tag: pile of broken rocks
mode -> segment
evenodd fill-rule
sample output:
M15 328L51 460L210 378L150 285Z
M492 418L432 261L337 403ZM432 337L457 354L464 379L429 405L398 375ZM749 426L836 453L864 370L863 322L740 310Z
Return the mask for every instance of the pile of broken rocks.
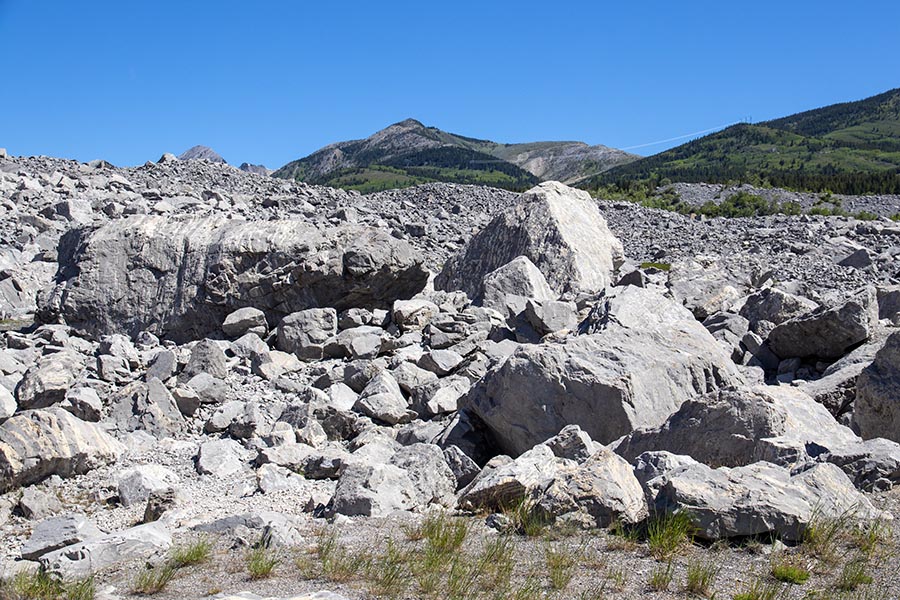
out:
M337 192L276 204L304 208L252 219L252 195L277 189L290 196L294 185L260 179L239 203L212 196L181 206L137 191L141 187L95 164L90 172L123 198L101 218L89 218L91 203L60 201L2 224L17 237L6 253L7 271L16 300L37 322L11 325L0 337L0 524L7 574L36 565L65 577L78 577L163 554L184 534L204 532L286 546L298 543L300 523L312 519L340 520L436 510L490 512L525 501L545 519L587 528L639 523L654 514L685 512L706 541L762 535L797 542L815 515L884 519L869 498L900 481L900 287L870 283L836 296L828 286L813 299L796 293L810 286L759 274L737 286L727 271L695 260L675 268L635 264L588 194L550 181L508 202L487 222L482 192L477 210L463 207L459 233L485 221L471 238L425 244L426 231L399 229L351 214L337 199L360 199ZM422 249L437 248L459 247L433 276ZM41 197L39 179L21 185L4 203ZM46 184L78 191L80 183L58 169ZM329 205L333 218L316 218L316 204ZM51 279L39 268L22 268L37 262L54 265Z

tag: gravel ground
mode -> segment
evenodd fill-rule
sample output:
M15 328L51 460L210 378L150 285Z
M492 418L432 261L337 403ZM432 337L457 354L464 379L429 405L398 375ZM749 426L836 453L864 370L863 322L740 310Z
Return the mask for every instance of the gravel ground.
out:
M845 541L837 546L837 557L831 562L815 558L802 546L791 548L755 543L685 547L672 558L672 580L668 591L652 591L648 583L653 572L666 569L667 562L652 557L647 543L633 543L605 531L571 532L548 527L539 537L510 536L513 567L510 595L495 595L501 586L486 584L482 594L466 598L638 598L671 599L697 596L684 589L688 570L702 564L716 571L707 597L728 598L747 590L756 580L775 583L769 574L775 556L788 557L811 573L809 581L799 585L781 585L781 598L814 598L895 599L900 597L900 574L896 571L897 551L900 546L900 521L887 522L886 532L865 568L873 582L862 584L853 592L842 592L836 588L844 568L859 551ZM249 591L267 597L281 597L325 589L356 599L383 597L408 598L453 598L443 581L433 596L424 595L418 587L425 579L420 570L423 563L425 541L411 541L408 534L422 518L406 513L385 518L348 519L333 525L307 516L303 522L304 544L278 554L280 561L269 578L253 581L247 573L247 547L234 548L229 538L215 538L214 556L204 565L183 569L156 598L163 599L198 598L223 592ZM409 557L398 573L405 591L378 595L376 579L359 565L344 581L333 581L324 576L316 548L329 531L337 532L339 543L352 553L365 553L384 557L389 539ZM549 548L578 558L569 583L558 591L551 587L546 555ZM462 552L473 556L501 535L484 525L484 517L460 517L468 522L469 530ZM99 576L98 590L112 585L118 595L137 597L128 590L143 565L131 565ZM896 517L900 516L900 490L871 495L873 503ZM196 533L181 537L182 544L196 538ZM473 593L479 586L468 586Z

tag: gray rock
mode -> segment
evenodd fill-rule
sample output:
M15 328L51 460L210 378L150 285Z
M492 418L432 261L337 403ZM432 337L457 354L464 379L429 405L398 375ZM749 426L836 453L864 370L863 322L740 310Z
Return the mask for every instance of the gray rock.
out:
M416 415L413 411L409 410L408 403L395 379L388 372L382 372L373 378L362 391L353 408L370 417L391 425L411 421Z
M405 470L391 464L378 464L368 465L360 463L353 463L346 468L338 481L332 503L333 513L349 516L366 516L383 517L396 510L411 510L419 505L420 494Z
M743 382L730 358L690 312L650 290L630 286L621 288L598 305L584 327L587 334L567 339L562 343L520 346L507 360L491 370L466 396L462 407L472 411L488 426L503 450L516 455L555 435L566 425L577 424L593 439L601 443L608 443L640 427L658 426L684 402L698 393Z
M790 470L765 462L739 467L714 469L698 463L687 465L668 473L656 499L656 510L685 511L693 522L698 538L709 540L773 534L786 541L800 541L805 528L815 516L828 519L851 515L860 519L880 518L881 514L873 508L868 499L856 490L845 474L834 464L818 464L793 475Z
M173 471L160 465L152 464L146 464L127 469L117 475L117 482L119 501L126 507L146 502L152 493L159 492L168 488L179 479Z
M481 470L477 463L469 457L455 445L450 445L443 450L444 458L454 475L456 480L456 490L466 486L479 474Z
M607 527L615 521L632 524L640 522L648 516L648 509L642 488L635 476L629 463L608 449L602 449L581 464L560 469L552 484L534 494L535 505L545 514L555 518L563 517L572 513L581 513L588 516L592 525L599 527Z
M61 408L20 412L0 425L0 494L13 488L38 482L51 475L66 477L85 473L99 466L116 460L124 450L124 446L94 424L81 421Z
M97 228L74 229L62 239L59 255L63 279L41 311L49 318L58 311L71 326L97 337L111 333L136 334L144 329L178 342L201 338L218 330L227 315L239 308L253 306L265 312L269 322L278 323L285 315L311 307L358 308L387 307L398 298L409 298L423 289L428 273L409 244L377 229L355 226L321 229L299 221L246 221L216 217L174 219L161 216L135 216Z
M856 383L856 394L852 422L854 427L864 439L881 437L900 442L900 333L893 333L887 340L882 349L878 351L872 364L861 371Z
M853 443L840 448L832 449L828 454L818 457L820 461L830 462L840 467L853 481L856 487L868 491L889 489L900 481L900 444L883 438L875 438L858 443Z
M802 316L816 309L818 305L811 300L785 292L776 288L766 288L749 295L740 310L740 315L745 318L754 326L760 321L768 321L777 325L793 318Z
M206 441L200 446L196 464L197 471L202 475L210 475L218 479L225 479L234 476L244 470L244 464L241 454L241 447L236 441L228 439Z
M120 430L127 431L143 430L156 437L170 436L182 431L185 425L182 414L173 396L161 381L155 378L145 382L137 381L120 390L112 401L110 416Z
M222 325L222 331L229 337L233 339L238 338L248 333L253 333L261 337L265 336L267 329L266 317L264 312L254 307L245 307L228 314L225 319Z
M423 354L418 362L418 366L424 369L434 373L438 376L442 377L450 374L464 361L463 357L454 351L446 350L432 350Z
M423 443L416 443L402 448L396 452L390 460L390 464L404 469L413 483L415 488L418 493L417 504L423 506L434 503L450 507L454 506L457 480L453 472L444 457L444 453L438 445Z
M17 509L20 514L27 519L32 520L42 520L54 514L62 511L63 507L58 497L54 494L41 490L34 486L29 486L23 490L22 495L17 504Z
M667 285L673 298L692 312L698 320L704 320L717 312L730 310L751 286L746 274L727 267L724 262L712 257L700 255L672 262L668 272Z
M170 350L160 350L154 354L144 375L144 379L148 381L154 377L164 382L176 374L178 363L176 354Z
M528 299L534 299L540 302L549 302L557 299L558 295L550 287L541 271L525 256L519 256L504 265L485 275L483 282L484 292L482 305L498 311L506 316L517 314L523 310Z
M84 578L96 572L108 569L113 566L148 558L154 555L165 553L172 545L171 534L158 523L149 523L106 535L56 550L41 557L41 566L48 572L62 578L71 579Z
M551 288L558 292L596 292L613 283L614 272L623 261L622 244L609 230L595 203L586 192L568 187L557 182L545 182L523 194L514 205L494 218L489 225L470 240L460 253L448 260L435 280L436 288L446 290L463 290L473 301L480 302L484 296L484 277L519 256L525 256L542 272Z
M337 333L337 312L332 308L314 308L290 314L283 319L278 327L278 348L284 351L293 353L298 357L304 360L318 360L322 358L325 342Z
M15 398L11 392L4 387L0 385L0 423L14 415L18 407Z
M578 324L578 313L575 303L558 301L547 301L540 303L530 300L526 303L525 318L539 335L544 335L565 330L575 329Z
M225 379L229 372L226 356L217 343L211 340L203 339L192 347L189 361L182 371L181 377L185 380L189 380L194 376L202 373L206 373L213 377L220 379Z
M874 288L870 288L838 307L830 308L822 307L808 314L793 318L778 325L768 334L768 345L774 353L783 359L798 357L838 358L844 354L848 348L869 338L877 322L878 308Z
M38 523L35 527L29 539L21 547L21 557L26 560L36 560L48 553L67 546L99 537L105 534L93 523L82 514L72 514L47 519Z
M557 457L569 459L578 463L582 463L592 456L599 449L595 443L591 440L589 435L585 432L577 425L567 425L561 429L557 435L547 440L545 443Z
M393 303L392 310L392 321L405 332L424 328L440 311L439 307L435 303L423 298L418 297L408 300L398 300Z
M490 461L474 480L459 493L459 503L461 507L484 508L501 508L513 506L524 498L535 489L546 487L556 476L560 466L566 464L563 459L557 459L546 445L540 443L513 460L492 468Z
M825 408L797 389L788 387L759 385L718 391L685 403L659 427L635 431L624 438L615 447L616 452L632 462L642 453L659 450L690 456L696 460L709 465L736 467L762 461L788 466L806 463L819 455L857 441L856 436L847 428L838 424Z
M66 394L65 400L59 406L68 411L81 420L91 422L99 422L102 416L103 405L98 393L93 388L87 387L71 388Z
M63 400L69 388L73 386L79 373L83 367L82 359L76 354L72 352L60 352L52 354L45 355L38 359L37 363L26 371L16 390L16 395L20 409L24 410L49 407Z
M438 380L437 374L424 369L410 362L402 362L395 368L391 370L391 375L395 378L401 389L410 394L418 387L434 382Z

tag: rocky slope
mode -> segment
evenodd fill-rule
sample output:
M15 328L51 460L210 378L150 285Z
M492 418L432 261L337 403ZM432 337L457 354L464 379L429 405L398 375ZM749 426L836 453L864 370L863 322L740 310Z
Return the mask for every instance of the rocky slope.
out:
M204 160L216 163L226 163L225 159L212 149L208 147L200 145L197 145L190 148L177 157L180 160Z
M771 564L803 565L810 582L783 592L787 597L836 592L861 568L855 587L893 598L900 587L887 550L899 540L900 433L897 401L900 294L895 268L900 230L892 221L814 216L703 220L626 203L599 202L559 183L545 183L520 196L498 189L438 183L368 195L259 176L211 162L170 160L129 169L46 158L0 158L0 310L0 557L6 577L40 568L71 583L96 573L97 597L124 597L151 590L149 578L166 576L161 597L195 597L251 590L261 596L310 598L429 597L465 583L466 597L673 597L681 584L650 584L661 568L684 581L702 565L721 564L706 592L732 595L772 583ZM680 521L712 549L679 542L663 553L649 531L660 522ZM199 539L210 544L204 566L188 567L182 550ZM836 524L827 549L819 536L825 523ZM546 540L524 537L544 526ZM31 581L23 574L4 589ZM445 541L456 526L458 545ZM268 559L275 574L261 576Z

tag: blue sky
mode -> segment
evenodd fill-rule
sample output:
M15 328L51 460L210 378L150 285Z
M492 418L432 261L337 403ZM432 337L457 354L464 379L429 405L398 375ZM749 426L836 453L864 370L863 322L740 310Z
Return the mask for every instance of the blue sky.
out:
M331 142L362 137L408 116L455 133L506 142L572 138L652 154L682 141L644 145L746 119L758 121L837 102L859 99L900 86L900 3L895 1L839 2L830 0L730 1L457 2L153 1L0 0L0 37L3 55L0 94L0 145L15 155L45 154L87 160L101 157L120 165L138 164L198 144L210 145L234 165L246 161L277 167Z

